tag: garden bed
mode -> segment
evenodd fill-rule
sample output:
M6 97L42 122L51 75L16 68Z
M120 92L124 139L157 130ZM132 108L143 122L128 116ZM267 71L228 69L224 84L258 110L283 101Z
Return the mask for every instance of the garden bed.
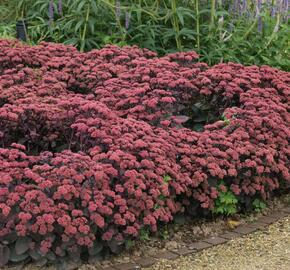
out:
M183 215L195 217L217 214L233 214L261 207L274 192L286 189L289 185L289 137L290 133L289 92L290 74L267 66L258 67L229 63L209 67L204 63L197 63L198 55L194 52L172 54L159 58L152 52L134 47L119 48L114 46L81 54L75 48L46 42L32 48L14 41L1 40L0 45L0 147L0 233L2 266L10 261L20 262L31 258L41 264L60 263L70 258L87 260L106 256L111 253L120 253L129 242L156 231L162 226Z

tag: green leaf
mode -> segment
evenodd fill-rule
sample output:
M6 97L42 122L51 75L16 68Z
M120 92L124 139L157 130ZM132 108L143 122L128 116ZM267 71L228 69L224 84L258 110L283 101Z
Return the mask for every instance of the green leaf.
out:
M165 175L163 178L164 182L167 183L172 180L170 176L169 175Z
M91 18L88 20L88 22L90 29L91 33L94 33L95 31L95 20Z
M186 37L191 39L195 39L197 32L191 29L189 29L184 27L184 28L181 29L179 33L179 36L186 36Z
M99 12L96 2L97 1L92 0L94 1L91 1L91 7L93 11L97 16Z
M200 132L203 131L204 128L203 124L197 123L193 125L193 130Z
M45 258L52 262L56 261L56 256L54 252L50 251L45 255Z
M141 228L140 235L140 240L142 241L146 241L150 240L149 234L148 230L143 228L142 230Z
M75 32L78 32L81 27L83 26L84 20L82 19L80 20L79 20L77 24L75 26Z
M13 243L17 240L18 236L17 236L16 232L12 232L8 234L3 237L2 242L2 243L6 244L10 244Z
M199 15L208 14L212 13L211 12L211 10L209 9L203 9L199 11Z
M36 261L41 259L42 257L42 255L36 250L29 250L29 252L28 252L30 257L34 260Z
M11 249L9 260L13 262L19 262L24 261L27 257L28 259L29 254L28 253L24 253L20 255L15 252L15 248Z
M29 244L31 243L31 239L28 237L21 237L16 240L15 247L15 253L18 255L24 254L29 248Z
M135 245L135 241L131 240L132 239L127 239L125 242L126 251L127 250L131 250Z
M83 8L87 1L79 1L79 3L76 9L76 13L77 12L81 14L81 12L83 9Z
M179 17L179 14L182 14L182 16L184 15L190 17L195 20L196 19L196 15L195 15L194 11L191 10L183 7L178 7L176 11ZM184 23L183 24L184 26Z
M184 25L184 20L182 12L179 12L177 9L176 13L177 11L177 14L179 21L182 25L183 27Z

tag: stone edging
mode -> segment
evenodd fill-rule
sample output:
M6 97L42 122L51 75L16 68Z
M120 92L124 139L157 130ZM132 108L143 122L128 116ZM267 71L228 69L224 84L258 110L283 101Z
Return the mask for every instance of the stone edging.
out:
M279 209L279 213L272 213L267 216L263 216L257 219L255 222L241 225L233 230L228 230L224 232L220 235L215 237L206 238L206 239L190 243L185 246L178 249L162 252L150 257L142 257L136 258L132 261L127 263L117 264L109 267L101 268L101 270L139 270L153 265L160 259L174 260L181 256L189 255L214 246L216 245L223 244L233 239L244 236L253 232L260 230L269 225L279 220L280 219L290 215L290 206L285 208Z

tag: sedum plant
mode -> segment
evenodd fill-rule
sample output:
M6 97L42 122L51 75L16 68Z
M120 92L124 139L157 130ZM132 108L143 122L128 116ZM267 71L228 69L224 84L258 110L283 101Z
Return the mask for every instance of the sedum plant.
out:
M128 240L145 239L185 213L207 215L211 212L228 215L247 206L264 207L257 199L266 201L278 191L283 191L289 184L289 73L267 66L246 66L235 63L223 63L212 66L198 60L198 55L195 51L172 53L160 57L154 52L136 47L109 45L102 49L83 53L72 46L43 42L35 47L12 40L0 40L0 267L12 262L36 261L38 265L59 264L64 270L68 261L92 260L105 258L111 253L118 254L128 246ZM203 113L202 119L197 119L202 128L196 131L194 119L200 116L194 113L197 109ZM170 236L165 230L162 234L164 238Z

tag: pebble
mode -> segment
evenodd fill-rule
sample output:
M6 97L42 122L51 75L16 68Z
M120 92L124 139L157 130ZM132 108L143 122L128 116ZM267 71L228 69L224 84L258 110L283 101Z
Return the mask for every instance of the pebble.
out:
M165 248L170 250L177 249L179 245L178 244L176 241L168 241L167 243L166 241Z

